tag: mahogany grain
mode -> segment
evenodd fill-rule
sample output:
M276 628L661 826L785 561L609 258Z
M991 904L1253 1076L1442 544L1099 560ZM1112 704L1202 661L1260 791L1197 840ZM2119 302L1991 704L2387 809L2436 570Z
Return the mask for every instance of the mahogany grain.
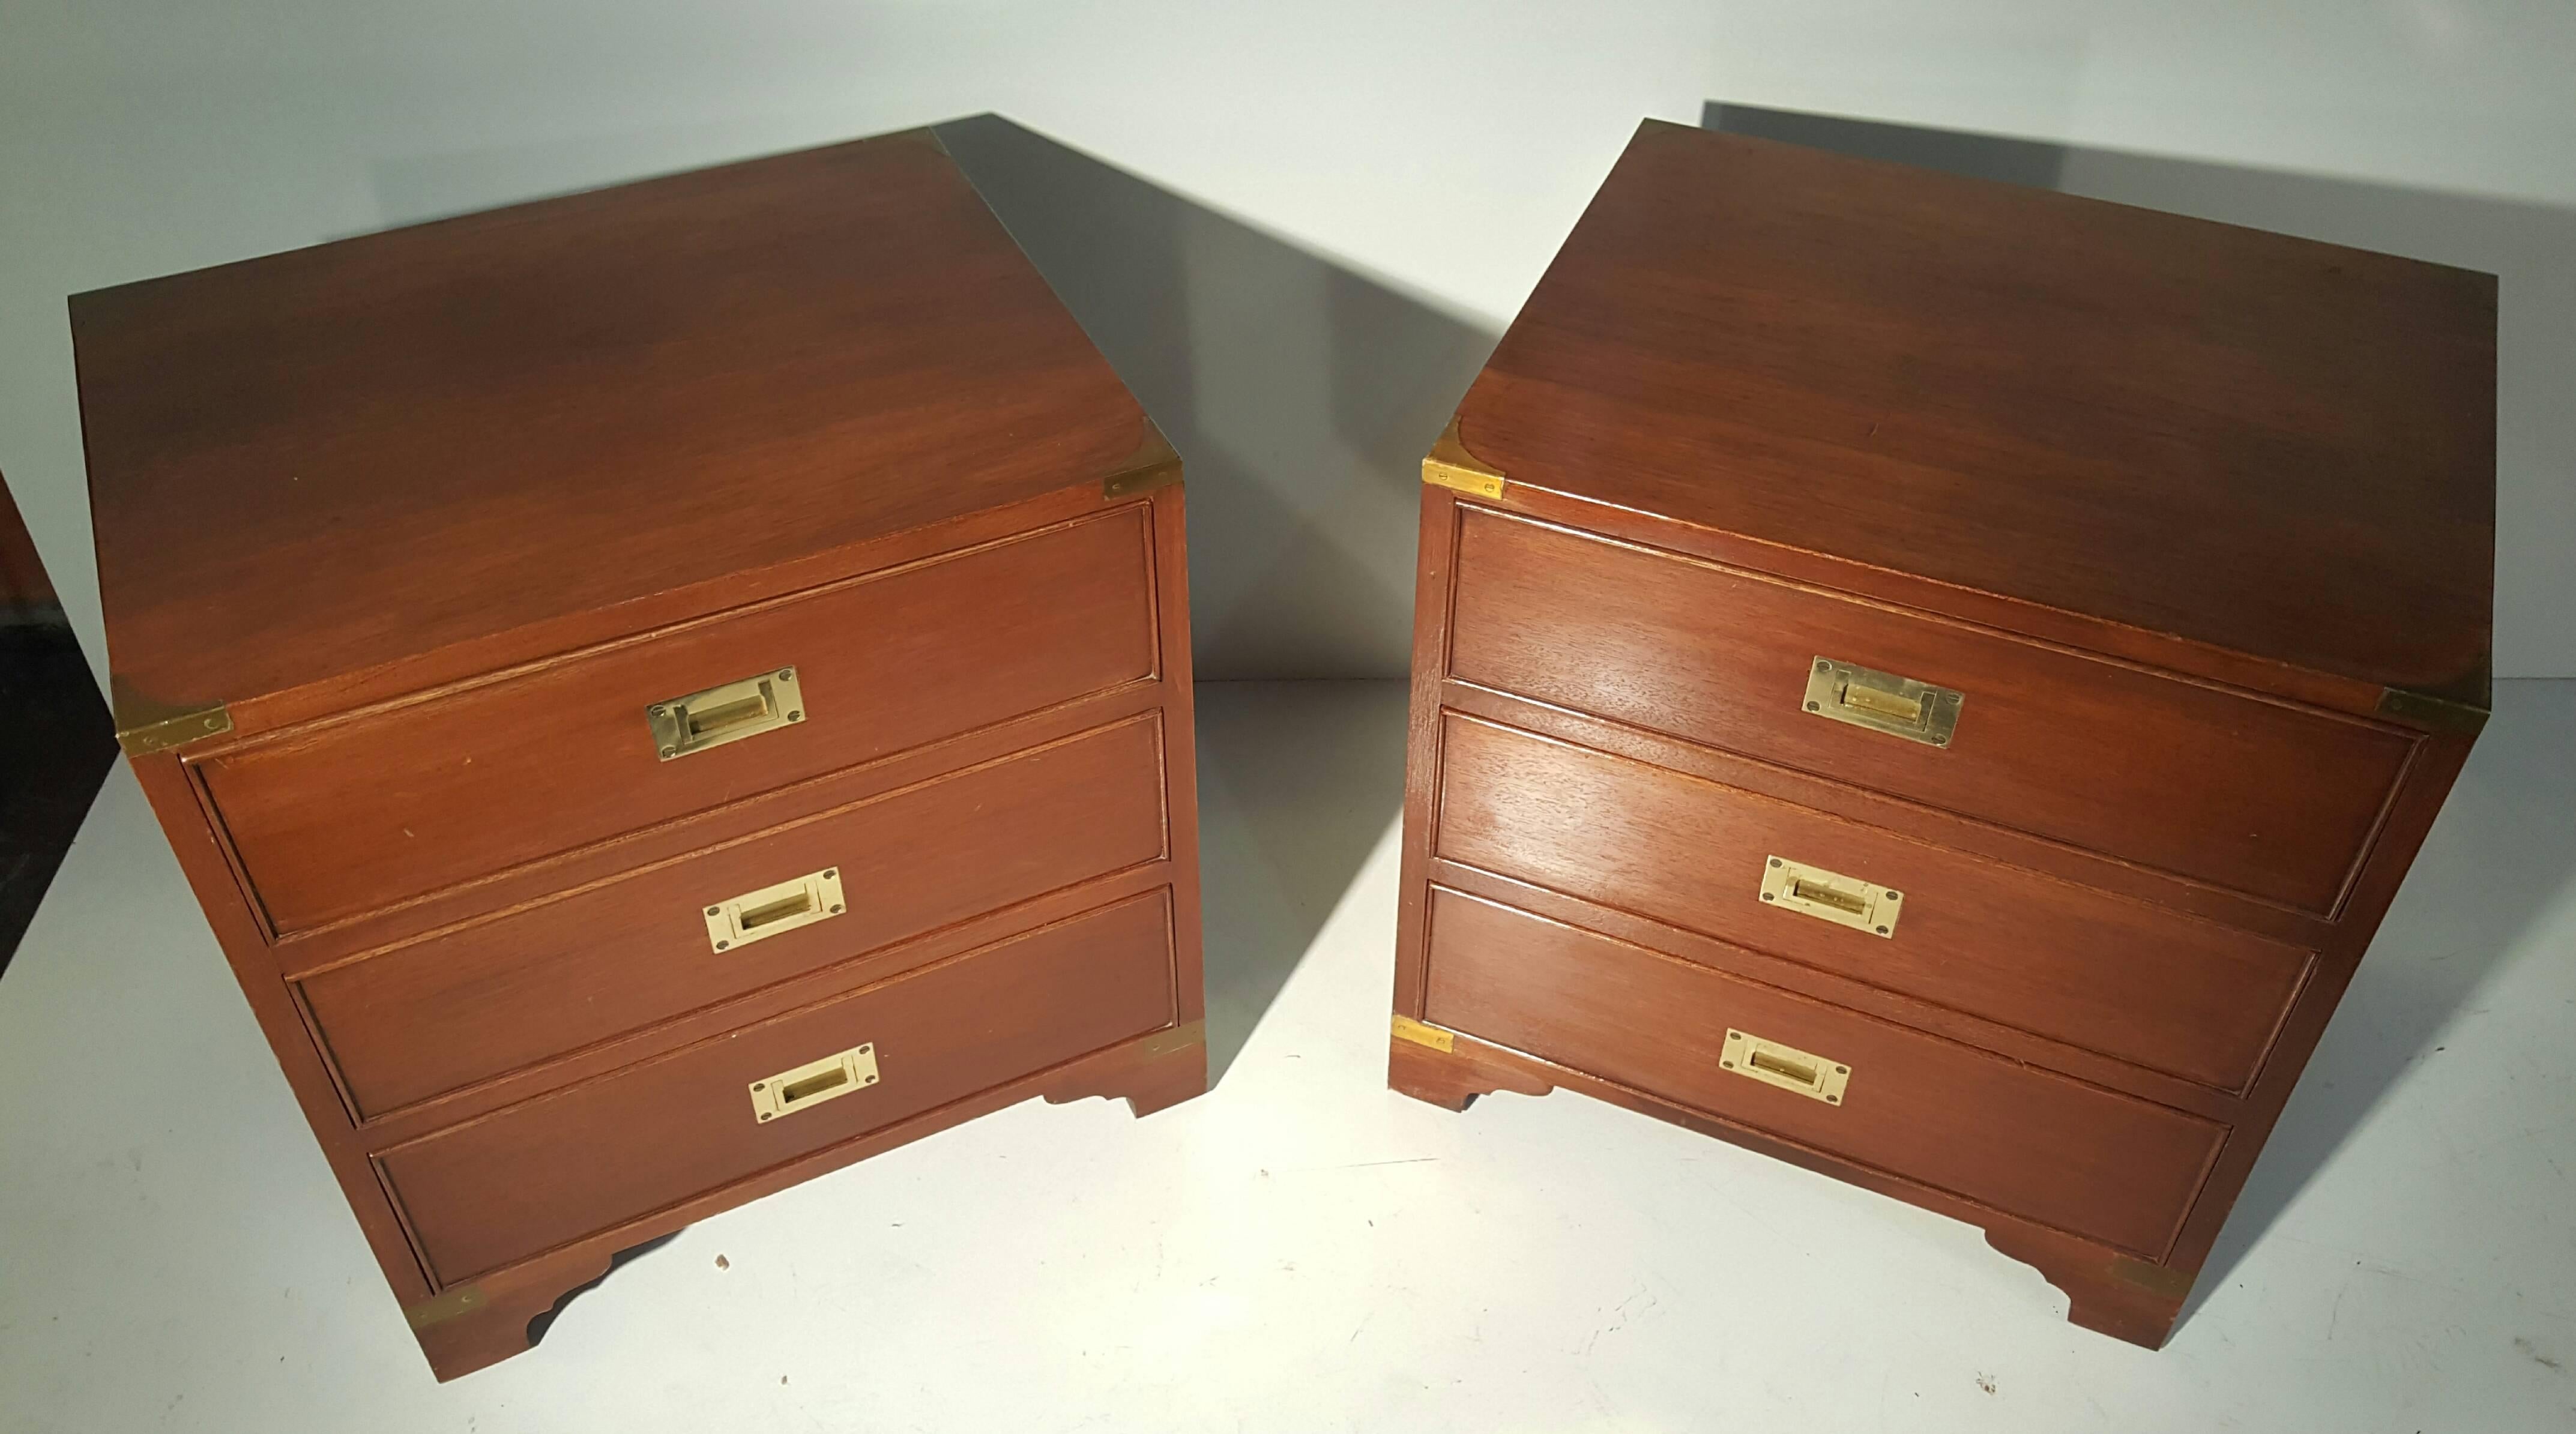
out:
M285 935L363 914L437 889L1156 675L1149 523L1132 505L1010 541L966 550L546 666L531 672L229 750L196 766L273 929ZM669 761L658 760L645 712L650 705L783 667L799 674L803 721Z
M72 309L118 731L180 864L433 1373L448 1380L527 1349L532 1320L634 1243L1026 1098L1122 1097L1141 1115L1205 1090L1184 502L1179 461L932 136L921 131L620 186L75 297ZM794 721L664 760L647 708L792 667L802 690ZM886 1083L752 1133L746 1082L861 1040L884 1043ZM828 868L839 872L845 911L717 952L703 924L707 907Z
M2168 1249L2227 1131L2212 1122L1871 1019L1471 897L1435 889L1431 903L1426 1019L1911 1179L2027 1219L2088 1236L2152 1260ZM1722 1069L1730 1028L1850 1067L1849 1084L1836 1106Z
M1649 121L1640 128L1459 409L1464 444L1517 481L2019 600L2399 688L2483 690L2492 611L2496 279L2489 275L2205 221Z
M2331 913L2414 746L2408 734L1725 570L1715 565L1473 509L1462 518L1450 672L1463 680L1692 739L2231 888L2320 915ZM1823 656L1963 692L1956 733L1945 749L1810 715L1801 706L1811 662Z
M74 296L70 305L102 591L117 675L133 696L169 707L228 702L350 675L421 652L1025 500L1107 472L1138 449L1143 413L928 131L914 131L568 195Z
M376 1155L434 1278L450 1286L1003 1083L1174 1024L1168 903L1158 894L1137 898L535 1099ZM756 1118L750 1083L864 1043L873 1045L880 1083L765 1123Z
M1771 953L2233 1093L2251 1084L2307 971L2312 953L2262 938L1700 780L1455 715L1444 731L1444 796L1432 850L1439 856ZM1887 939L1766 904L1758 898L1767 859L1777 855L1902 892L1903 913Z
M1425 462L1393 1012L1389 1082L1453 1110L1485 1091L1577 1090L1970 1221L2067 1292L2077 1324L2159 1347L2487 715L2493 519L2495 280L2403 259L1649 122L1640 129ZM1925 742L1808 713L1804 687L1824 659L1962 692L1949 741ZM1758 1019L1902 1087L1829 1106L1733 1077L1717 1052L1725 1023ZM1904 913L1885 940L1759 901L1773 855L1904 892Z
M1157 724L1148 717L931 780L475 924L328 969L296 984L321 1040L362 1119L484 1080L991 911L1166 855ZM724 952L712 951L701 913L708 904L827 868L841 873L846 913Z

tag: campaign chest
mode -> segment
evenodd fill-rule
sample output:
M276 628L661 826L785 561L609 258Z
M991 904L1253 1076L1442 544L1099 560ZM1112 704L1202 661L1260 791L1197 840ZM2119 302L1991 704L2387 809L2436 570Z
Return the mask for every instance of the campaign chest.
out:
M1184 532L1179 460L927 130L576 194L79 296L71 304L117 720L126 752L435 1372L449 1378L526 1348L530 1322L629 1248L705 1215L1025 1098L1125 1097L1142 1114L1205 1089Z
M2495 282L2488 276L2161 214L1649 122L1635 137L1426 460L1391 1083L1456 1109L1481 1091L1575 1089L1969 1220L2069 1294L2076 1323L2158 1346L2486 716L2492 575Z

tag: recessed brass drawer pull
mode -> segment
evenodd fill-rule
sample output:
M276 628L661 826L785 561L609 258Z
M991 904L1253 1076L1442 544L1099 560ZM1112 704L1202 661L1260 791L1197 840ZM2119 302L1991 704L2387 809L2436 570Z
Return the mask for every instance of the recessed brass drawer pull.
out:
M751 1083L748 1088L757 1121L765 1122L803 1110L878 1083L878 1072L872 1041Z
M722 952L842 914L845 904L837 868L830 868L759 889L706 907L703 914L712 950Z
M649 706L646 714L659 759L669 761L806 720L800 681L794 667L784 667Z
M1939 747L1949 746L1965 698L1961 692L1819 656L1811 662L1803 704L1806 713Z
M1863 931L1891 939L1901 914L1902 892L1772 854L1766 860L1758 895L1764 903Z
M1729 1028L1720 1068L1830 1104L1841 1105L1850 1075L1850 1067L1783 1044Z

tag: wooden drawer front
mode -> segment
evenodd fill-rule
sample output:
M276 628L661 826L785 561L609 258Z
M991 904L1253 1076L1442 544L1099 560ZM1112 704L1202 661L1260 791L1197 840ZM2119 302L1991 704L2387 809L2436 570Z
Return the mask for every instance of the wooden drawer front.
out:
M2301 710L1747 575L1707 563L1470 508L1461 513L1450 672L1470 682L1724 748L2176 873L2318 914L2331 913L2411 750L2411 739L2388 729ZM1806 714L1803 705L1810 667L1819 656L1964 692L1954 736L1946 748Z
M1139 679L1157 672L1147 510L1135 506L1007 542L944 556L496 682L211 758L197 766L274 931L302 930ZM645 716L650 705L790 666L801 682L803 721L665 762Z
M385 1152L376 1157L436 1281L448 1285L722 1187L791 1160L1062 1062L1169 1025L1175 1018L1167 903L1159 891L1096 911L521 1104ZM878 1083L765 1123L757 1119L749 1085L863 1044L873 1046Z
M2307 951L2158 908L1921 843L1683 774L1453 714L1444 718L1443 785L1435 836L1437 856L1745 946L2231 1092L2250 1086L2311 960ZM1887 938L1764 903L1759 890L1772 855L1890 888L1901 895L1901 913Z
M1762 1132L2152 1259L2167 1250L2227 1132L2217 1124L1481 900L1434 889L1425 1019ZM1730 1028L1848 1067L1848 1083L1834 1105L1723 1070Z
M299 984L308 1008L357 1108L368 1117L607 1039L976 915L1164 855L1161 751L1155 719L1147 716L916 786L558 898L512 915L325 971ZM708 905L828 868L839 875L847 912L722 952L713 951L703 914Z

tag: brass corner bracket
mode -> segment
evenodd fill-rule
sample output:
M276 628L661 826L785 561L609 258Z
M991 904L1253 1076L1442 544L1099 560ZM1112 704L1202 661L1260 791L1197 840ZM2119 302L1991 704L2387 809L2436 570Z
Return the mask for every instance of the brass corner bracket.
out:
M1443 1052L1455 1051L1455 1034L1449 1031L1398 1013L1392 1013L1391 1018L1391 1034L1394 1039L1424 1046Z
M1488 499L1501 499L1506 489L1506 477L1470 453L1461 442L1459 421L1453 417L1423 461L1422 471L1424 483Z
M128 704L119 702L117 739L122 750L130 757L139 757L171 749L199 739L229 731L234 724L224 704L168 715L146 716L146 720L132 721Z
M2384 689L2377 705L2379 715L2410 725L2438 732L2476 736L2491 716L2487 706L2394 687Z
M1147 1035L1140 1042L1141 1051L1148 1056L1158 1057L1205 1045L1205 1022L1201 1019L1165 1028Z
M421 1330L462 1316L482 1307L487 1301L481 1286L471 1284L452 1287L427 1299L405 1307L404 1312L411 1329Z
M2187 1296L2196 1280L2196 1272L2179 1270L2123 1255L2113 1255L2110 1264L2110 1273L2113 1277L2161 1298L2178 1299Z
M1144 433L1137 450L1102 480L1103 501L1125 498L1183 482L1183 461L1156 424L1149 417L1144 420Z

